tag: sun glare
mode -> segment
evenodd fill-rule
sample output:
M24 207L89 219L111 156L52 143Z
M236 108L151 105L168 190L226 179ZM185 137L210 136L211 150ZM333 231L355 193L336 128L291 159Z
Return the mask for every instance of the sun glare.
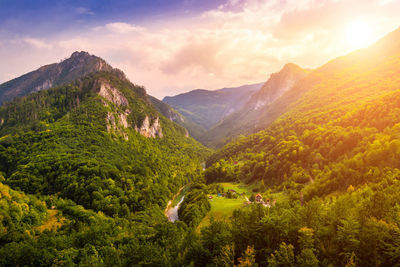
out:
M348 25L347 30L347 40L352 47L356 48L360 48L368 46L372 41L372 33L370 28L368 24L363 21L355 21Z

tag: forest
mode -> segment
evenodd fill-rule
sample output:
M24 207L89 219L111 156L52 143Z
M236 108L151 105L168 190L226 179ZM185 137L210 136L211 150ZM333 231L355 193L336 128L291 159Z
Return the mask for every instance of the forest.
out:
M188 135L186 130L157 111L171 111L147 95L143 87L133 84L118 70L95 72L71 83L33 93L3 104L0 108L0 266L400 266L400 80L396 72L400 66L399 54L382 57L365 50L332 61L312 72L267 108L261 130L247 136L241 136L217 150L206 148ZM178 210L179 220L173 223L164 214L167 205L182 187L186 190ZM217 217L214 196L238 205L227 217ZM245 193L225 188L223 183L246 187ZM256 195L268 200L268 205L255 201Z

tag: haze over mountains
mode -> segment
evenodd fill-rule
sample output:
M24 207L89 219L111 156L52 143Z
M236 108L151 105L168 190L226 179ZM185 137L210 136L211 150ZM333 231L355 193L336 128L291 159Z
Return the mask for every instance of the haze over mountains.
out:
M246 85L233 88L225 88L213 91L209 90L199 89L171 97L167 96L162 101L173 107L183 115L207 130L221 120L234 112L239 110L248 100L253 93L257 91L262 87L263 83L257 83L259 84Z
M189 134L199 141L210 146L219 146L243 133L251 133L262 119L263 110L276 99L289 89L294 83L305 75L308 71L302 69L294 64L288 64L278 73L272 74L268 82L231 88L225 88L213 91L201 89L195 90L172 97L166 97L161 101L149 95L149 100L161 114L185 128ZM0 103L35 92L43 90L70 82L95 72L102 71L118 71L108 64L102 59L86 52L75 52L70 57L59 63L50 64L0 85ZM125 75L120 71L121 75Z

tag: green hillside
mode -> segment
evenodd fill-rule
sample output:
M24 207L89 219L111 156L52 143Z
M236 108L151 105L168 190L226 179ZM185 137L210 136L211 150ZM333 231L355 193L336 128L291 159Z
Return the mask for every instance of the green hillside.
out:
M209 151L193 139L185 136L186 131L157 112L150 102L144 89L131 83L118 71L95 73L68 84L35 93L5 104L0 109L1 126L0 151L0 171L4 177L3 182L15 190L34 195L47 203L39 205L35 214L20 215L22 236L6 234L1 240L0 265L8 264L49 265L57 264L66 265L73 263L81 265L108 265L112 264L135 265L141 262L165 262L167 257L175 258L172 251L164 249L164 244L155 244L164 238L163 227L170 228L170 236L176 234L180 240L184 237L176 226L168 225L162 212L168 201L180 187L199 177L201 170L201 163ZM47 212L53 205L61 214L46 222ZM146 249L156 250L160 258L148 259ZM2 208L2 220L7 226L8 215L15 216ZM21 205L27 208L35 203L28 199L21 199ZM160 231L161 237L155 239L148 236L147 231L154 233ZM38 229L51 229L52 222L62 228L43 231ZM38 226L37 231L31 230L33 226ZM144 239L149 245L141 244ZM160 229L152 228L159 224ZM132 259L131 254L137 255Z
M397 30L371 47L334 60L315 70L265 110L265 120L258 125L264 130L226 145L208 160L205 176L207 182L237 181L259 187L259 191L281 192L288 196L288 200L277 204L267 210L256 206L235 212L229 225L236 255L241 255L249 247L259 264L273 266L356 266L394 266L399 260L398 248L400 228L398 208L399 201L400 153L399 129L400 125L400 79L397 74L400 69L400 30Z

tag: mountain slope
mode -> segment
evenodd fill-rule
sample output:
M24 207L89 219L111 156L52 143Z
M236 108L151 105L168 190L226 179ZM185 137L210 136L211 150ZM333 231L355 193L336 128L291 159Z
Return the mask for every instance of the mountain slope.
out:
M85 52L74 52L71 57L59 63L56 63L44 66L38 69L0 85L0 104L9 101L18 96L23 96L35 92L59 85L71 82L77 79L85 76L91 73L99 71L111 71L113 68L102 59Z
M296 84L280 98L265 109L263 114L265 121L259 123L258 127L264 127L264 131L238 140L228 145L212 157L208 163L210 165L222 159L241 161L246 174L236 174L248 182L261 181L270 185L284 185L299 189L305 189L307 199L316 194L323 195L336 190L344 190L350 185L359 185L378 178L375 174L367 174L376 168L388 167L395 170L400 167L397 162L397 150L394 141L398 138L397 130L400 119L396 116L400 82L400 78L396 74L400 69L400 46L397 41L400 36L400 28L367 49L360 50L343 57L336 59L317 69ZM370 154L379 153L386 161L377 161L378 157L374 159ZM284 114L273 122L280 114Z
M192 139L185 137L185 129L167 119L156 111L151 104L144 89L132 84L117 71L110 72L98 72L69 84L35 93L5 104L0 109L1 125L0 129L1 143L0 171L5 173L5 182L14 188L18 188L28 193L55 194L71 199L87 208L102 211L110 216L127 214L144 209L149 205L156 204L164 205L169 197L192 176L191 172L200 166L202 147Z
M199 178L204 160L209 151L191 138L186 136L186 130L158 112L143 87L132 84L121 71L112 68L106 71L94 72L69 83L32 93L4 103L0 109L0 266L48 266L57 265L108 266L148 266L182 265L180 250L186 234L183 225L169 223L163 213L168 200L184 185Z
M255 92L244 106L237 111L223 119L222 121L210 129L201 139L202 142L210 146L220 146L240 134L247 134L252 133L260 120L262 120L262 114L264 110L293 86L297 82L305 77L309 72L292 63L288 63L277 73L273 73L261 89Z
M232 88L225 88L213 91L199 89L171 97L165 97L162 101L175 108L180 113L205 129L208 129L216 123L225 117L241 108L245 104L252 94L254 92L261 88L262 84L245 85L240 87Z
M150 96L149 97L149 98L154 107L163 115L172 121L184 127L192 137L198 140L204 135L205 131L205 129L193 122L189 119L185 117L178 112L167 104L161 101L154 97Z
M256 263L274 266L393 266L399 262L400 220L399 206L400 196L400 76L400 28L370 47L331 61L314 71L294 86L265 110L265 123L258 126L264 130L248 136L240 138L221 149L208 160L205 176L207 182L238 181L250 184L253 190L262 194L267 203L267 209L260 205L253 205L234 212L230 226L235 248L242 253L246 251L253 253Z

